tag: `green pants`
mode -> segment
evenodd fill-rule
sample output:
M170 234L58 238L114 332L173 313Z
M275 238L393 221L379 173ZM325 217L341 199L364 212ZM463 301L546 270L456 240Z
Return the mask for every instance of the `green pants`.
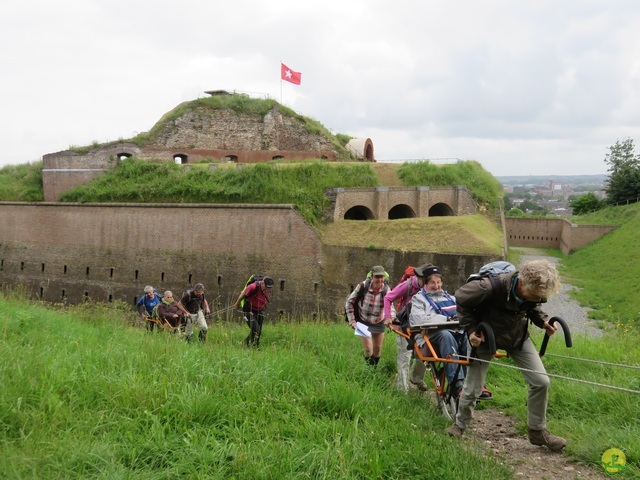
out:
M528 427L535 430L543 430L546 426L546 414L550 381L543 364L530 338L526 339L521 350L507 350L509 357L513 359L518 367L535 371L533 372L521 371L529 385L527 402L528 412ZM462 429L467 428L471 421L477 398L481 395L490 363L474 361L467 369L467 373L456 417L456 424ZM477 358L490 361L492 357L485 346L481 345L477 350Z

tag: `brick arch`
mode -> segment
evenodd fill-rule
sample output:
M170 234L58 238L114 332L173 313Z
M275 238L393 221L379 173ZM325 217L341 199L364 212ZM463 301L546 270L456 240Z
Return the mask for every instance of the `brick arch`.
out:
M368 207L361 205L356 205L347 210L344 215L344 220L374 220L376 219L374 214Z
M388 214L388 218L391 220L407 218L415 218L416 214L414 210L409 205L405 204L397 204L389 210Z
M429 208L429 217L438 216L453 216L456 214L453 210L448 204L444 203L437 203Z

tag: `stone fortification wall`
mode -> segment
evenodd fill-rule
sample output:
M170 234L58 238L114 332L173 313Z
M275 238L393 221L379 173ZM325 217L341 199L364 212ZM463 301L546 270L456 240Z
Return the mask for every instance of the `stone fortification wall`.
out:
M233 303L250 273L270 274L275 280L274 296L268 310L272 316L312 314L341 315L343 303L351 288L364 278L371 266L382 263L390 273L394 284L407 266L431 261L442 266L446 275L446 287L452 290L481 265L496 258L412 253L362 248L333 247L321 244L317 235L290 205L264 205L65 204L53 203L34 204L0 203L0 221L12 227L0 230L0 284L9 286L22 285L32 290L35 296L47 301L78 303L87 298L97 301L122 300L132 305L142 293L143 285L150 284L160 291L167 289L180 293L197 282L204 282L211 303L223 308Z
M618 227L607 225L585 225L573 224L566 219L554 218L524 218L506 217L505 221L507 242L512 246L521 246L555 248L559 248L563 253L567 254L576 249L583 247Z
M184 148L209 150L288 151L316 151L335 155L335 148L325 136L308 132L305 127L305 121L301 118L282 114L276 105L263 117L255 115L238 113L228 109L214 109L201 105L194 110L188 111L174 120L165 122L158 131L149 147L154 147L174 149Z

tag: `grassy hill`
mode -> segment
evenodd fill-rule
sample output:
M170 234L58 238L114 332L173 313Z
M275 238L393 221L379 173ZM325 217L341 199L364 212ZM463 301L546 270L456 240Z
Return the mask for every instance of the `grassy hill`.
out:
M214 318L205 346L191 345L170 334L151 335L132 325L129 307L116 303L104 306L89 303L67 308L35 304L22 297L4 293L0 295L0 385L0 477L9 480L28 478L95 479L249 478L254 479L312 478L359 479L371 478L514 479L513 474L488 447L468 438L462 443L445 435L448 424L429 396L400 393L395 387L395 341L388 335L378 369L372 371L363 361L359 342L344 324L307 321L265 325L260 351L241 346L248 329L240 322ZM580 471L586 464L598 469L602 453L611 448L623 449L631 467L615 478L638 478L640 457L640 396L553 378L550 392L549 429L568 438L567 464ZM622 336L610 331L600 339L574 337L573 357L640 365L640 351L635 347L640 337L636 329ZM518 371L493 365L486 382L496 398L477 407L498 409L519 419L519 431L524 435L526 388ZM625 370L546 356L547 370L568 377L640 389L638 377ZM567 353L563 345L554 339L549 343L548 354ZM540 343L539 331L534 331L534 341Z
M578 217L574 221L589 224L618 224L620 227L591 244L573 253L562 262L566 265L567 274L571 276L571 283L582 289L573 293L580 302L593 309L589 317L606 320L626 328L630 326L640 327L640 310L637 301L640 296L640 241L640 203L625 206L611 207L586 215Z

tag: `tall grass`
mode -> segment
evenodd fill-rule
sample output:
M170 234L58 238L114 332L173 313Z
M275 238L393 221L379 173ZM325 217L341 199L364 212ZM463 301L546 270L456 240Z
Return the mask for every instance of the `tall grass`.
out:
M492 208L496 208L498 204L498 199L503 196L503 190L500 182L477 162L473 161L460 161L455 164L437 165L433 164L428 161L406 162L400 168L398 174L405 185L412 186L426 185L439 186L466 185L470 193L475 200Z
M377 185L377 177L368 164L330 164L322 162L309 162L298 164L290 168L269 164L251 165L241 169L231 169L223 168L211 170L202 165L187 169L171 163L151 163L128 158L116 168L93 181L67 192L61 197L61 201L84 202L117 202L236 203L265 203L270 204L293 203L306 220L312 224L320 220L329 201L324 194L326 189L336 187L369 187Z
M43 167L42 161L17 165L9 165L0 169L0 201L43 201L42 171Z
M358 340L343 324L305 323L266 323L260 350L248 350L241 346L247 328L231 322L213 324L206 345L191 345L170 334L149 334L128 324L121 309L111 311L92 303L59 312L7 296L0 299L0 434L0 477L10 479L35 478L134 478L138 479L203 478L333 478L337 479L394 478L512 478L510 472L485 451L451 439L444 433L448 424L428 398L395 390L395 342L388 336L378 370L371 370L363 361ZM640 462L640 398L636 395L553 378L549 406L549 428L569 439L568 453L584 463L598 465L603 452L611 448L623 449L630 464ZM574 338L575 347L568 352L559 339L552 339L547 352L639 365L640 353L635 347L639 336L606 336L602 339ZM510 360L500 360L489 370L488 387L494 391L495 401L478 408L500 408L522 420L519 429L524 433L526 387L519 372L497 366ZM544 359L550 373L640 390L639 377L620 369L548 356ZM631 467L618 478L631 478L640 474L638 467Z
M266 324L261 351L241 347L246 328L232 323L214 324L204 346L186 344L173 335L149 335L118 320L117 312L48 311L20 300L0 299L0 381L3 387L0 392L0 477L8 479L35 478L134 478L138 479L203 478L333 478L337 479L402 478L510 478L509 471L486 454L467 451L443 434L447 424L433 405L418 396L401 394L394 388L395 342L387 340L379 369L371 370L363 361L358 340L343 324Z

